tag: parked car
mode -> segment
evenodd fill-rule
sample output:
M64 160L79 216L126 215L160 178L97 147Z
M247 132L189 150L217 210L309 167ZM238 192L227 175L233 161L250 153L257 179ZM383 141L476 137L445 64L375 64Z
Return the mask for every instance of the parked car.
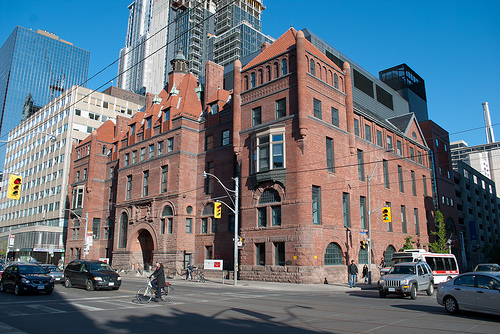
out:
M59 269L56 265L50 264L41 264L40 266L51 276L54 278L55 283L58 283L63 284L64 282L64 275L63 271Z
M449 314L455 314L462 310L472 311L500 315L500 273L479 271L459 275L447 282L439 284L436 296L438 304L443 305Z
M64 271L65 287L80 286L84 287L89 291L96 289L106 288L111 289L118 290L121 285L121 276L113 270L107 263L101 261L91 260L74 260L67 265Z
M47 294L52 294L54 287L54 279L41 267L37 264L31 263L13 263L5 268L2 274L2 279L0 282L0 291L4 292L7 290L13 290L16 295L19 295L26 292L44 292Z
M394 264L386 275L382 277L378 282L379 297L385 298L387 294L398 294L404 296L409 296L413 299L416 299L418 291L426 291L427 295L431 296L434 292L434 284L432 271L426 262L404 262Z
M500 266L497 264L493 263L490 263L486 264L479 264L475 267L474 271L478 271L495 272L500 272Z
M4 270L4 268L3 264L0 264L0 279L1 281L1 276Z

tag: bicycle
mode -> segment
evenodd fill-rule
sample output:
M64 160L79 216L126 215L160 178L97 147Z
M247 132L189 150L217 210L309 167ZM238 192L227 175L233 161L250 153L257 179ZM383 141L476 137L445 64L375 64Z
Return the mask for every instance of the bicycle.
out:
M200 282L205 283L205 274L204 276L203 272L197 271L196 275L195 276L195 280L196 278L197 282Z
M154 298L156 297L156 290L153 288L151 279L148 279L147 284L144 286L138 289L136 296L137 300L142 304L146 304L150 302ZM172 286L169 282L165 282L166 286L162 288L161 295L161 300L165 302L173 300L174 294L174 290Z

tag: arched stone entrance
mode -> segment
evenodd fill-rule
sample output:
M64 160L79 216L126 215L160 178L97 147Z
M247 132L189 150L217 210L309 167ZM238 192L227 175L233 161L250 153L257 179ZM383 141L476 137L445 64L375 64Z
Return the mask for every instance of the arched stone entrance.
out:
M137 236L132 244L130 249L131 251L132 262L137 264L138 269L149 269L149 266L152 266L154 245L153 238L148 230L142 229L137 232Z

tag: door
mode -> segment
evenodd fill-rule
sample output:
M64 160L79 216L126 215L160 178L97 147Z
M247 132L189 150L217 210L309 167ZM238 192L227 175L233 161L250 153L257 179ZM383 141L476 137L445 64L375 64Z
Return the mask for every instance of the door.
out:
M475 286L475 275L471 274L472 275L465 275L455 279L453 289L453 295L457 301L460 309L466 310L470 310L474 311L476 308L476 299L477 289Z
M424 265L417 265L417 271L418 289L422 291L427 289L429 285L429 283L428 285L430 273L422 266Z
M488 276L478 275L477 276L476 303L477 311L484 312L500 314L500 281L494 278Z

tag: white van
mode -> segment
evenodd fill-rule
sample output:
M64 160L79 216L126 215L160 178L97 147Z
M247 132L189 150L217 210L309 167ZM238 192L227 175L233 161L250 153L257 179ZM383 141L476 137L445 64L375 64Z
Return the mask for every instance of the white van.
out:
M395 263L404 262L415 262L422 261L427 263L432 270L434 277L434 284L436 285L442 282L445 282L459 274L459 268L455 257L453 254L433 253L427 251L423 249L412 249L401 252L397 252L393 254L392 259L386 267L381 268L381 275L385 275Z

